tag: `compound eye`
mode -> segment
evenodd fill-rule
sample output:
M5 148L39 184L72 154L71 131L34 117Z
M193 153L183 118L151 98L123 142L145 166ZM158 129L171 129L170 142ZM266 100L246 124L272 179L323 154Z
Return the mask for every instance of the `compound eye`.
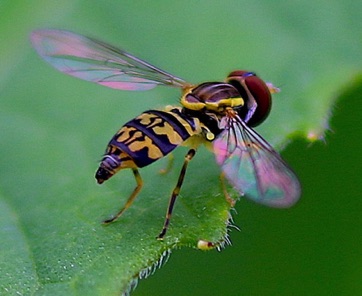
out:
M256 103L256 107L247 123L249 126L253 127L258 125L266 119L270 112L272 103L270 91L266 83L252 72L240 70L231 72L227 78L227 82L234 86L241 94L242 98L246 100L246 108L240 109L239 115L244 119L250 110Z

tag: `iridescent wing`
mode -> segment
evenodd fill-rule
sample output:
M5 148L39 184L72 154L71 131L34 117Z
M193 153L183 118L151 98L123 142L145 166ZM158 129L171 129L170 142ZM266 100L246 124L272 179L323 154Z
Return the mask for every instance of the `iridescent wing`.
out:
M31 41L40 56L58 70L67 74L78 78L96 83L112 88L126 90L147 90L159 85L166 85L178 87L185 87L185 81L147 63L122 50L97 40L76 34L68 31L58 30L45 30L32 31L31 37Z
M217 162L220 166L224 175L235 189L241 194L256 202L273 207L288 207L296 203L300 196L301 190L300 184L295 174L282 159L279 155L263 138L250 128L237 116L233 118L225 116L221 121L222 132L213 143L213 147Z

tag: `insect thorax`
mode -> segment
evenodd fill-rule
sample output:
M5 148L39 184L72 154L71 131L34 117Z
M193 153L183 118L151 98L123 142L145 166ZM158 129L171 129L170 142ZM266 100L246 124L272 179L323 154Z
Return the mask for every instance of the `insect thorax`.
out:
M193 87L186 90L181 98L181 104L187 109L195 111L203 111L201 112L209 111L214 113L218 115L223 115L226 107L240 108L244 105L244 101L239 91L235 87L228 83L216 82L206 82Z

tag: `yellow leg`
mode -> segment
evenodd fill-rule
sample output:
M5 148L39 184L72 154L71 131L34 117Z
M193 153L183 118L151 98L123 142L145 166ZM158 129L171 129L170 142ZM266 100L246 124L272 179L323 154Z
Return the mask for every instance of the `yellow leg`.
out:
M174 157L172 153L171 153L167 155L167 164L165 168L161 169L160 169L159 173L163 175L166 174L172 169L174 161Z
M165 217L164 225L162 230L156 239L163 240L164 237L167 231L170 221L172 213L173 208L177 197L179 194L185 175L187 167L189 162L194 156L196 152L194 149L190 149L186 155L185 158L184 163L179 176L177 184L173 191L171 196L166 214L166 219Z
M227 190L225 183L225 177L223 173L221 173L220 178L222 188L226 201L232 206L230 207L234 207L236 202L236 200L230 197L230 196Z
M133 169L132 169L137 185L132 193L128 199L126 203L122 209L112 218L104 221L103 224L108 224L117 220L123 213L125 211L130 207L143 186L143 182L141 177L137 169L135 168Z

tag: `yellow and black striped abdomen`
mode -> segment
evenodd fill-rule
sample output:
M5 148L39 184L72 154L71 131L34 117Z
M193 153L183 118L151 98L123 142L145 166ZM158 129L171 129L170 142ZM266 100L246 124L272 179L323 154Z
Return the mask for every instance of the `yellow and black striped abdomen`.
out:
M109 146L116 147L130 156L138 167L144 167L165 156L186 140L192 136L199 133L199 123L197 119L183 115L180 108L175 108L169 111L150 110L143 113L139 116L125 124L110 141Z

